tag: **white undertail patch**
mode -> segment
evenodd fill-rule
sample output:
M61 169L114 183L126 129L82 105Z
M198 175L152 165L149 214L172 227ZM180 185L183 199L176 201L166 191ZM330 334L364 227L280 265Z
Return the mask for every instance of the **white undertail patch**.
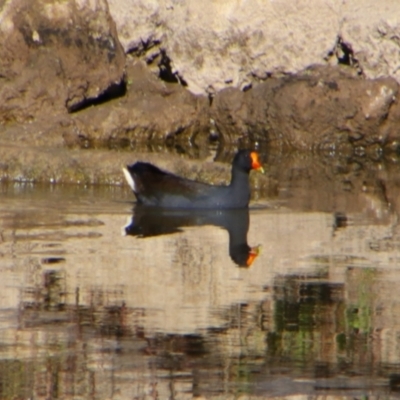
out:
M133 222L133 217L131 216L130 215L127 219L127 220L125 225L121 227L121 236L127 236L126 228L128 228Z
M122 168L122 170L124 174L126 180L128 184L131 188L133 192L136 192L136 186L134 180L131 175L127 169L128 168Z

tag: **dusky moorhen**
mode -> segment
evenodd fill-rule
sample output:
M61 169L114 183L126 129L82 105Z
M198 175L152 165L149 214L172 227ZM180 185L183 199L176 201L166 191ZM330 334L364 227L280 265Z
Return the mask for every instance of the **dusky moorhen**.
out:
M244 208L248 207L250 196L249 171L253 169L264 171L259 161L257 152L249 150L240 150L235 156L232 163L232 174L230 184L225 186L215 186L180 177L168 172L162 170L152 164L141 162L136 163L123 169L124 174L126 179L136 196L138 203L147 206L153 206L166 208L217 209L223 209Z

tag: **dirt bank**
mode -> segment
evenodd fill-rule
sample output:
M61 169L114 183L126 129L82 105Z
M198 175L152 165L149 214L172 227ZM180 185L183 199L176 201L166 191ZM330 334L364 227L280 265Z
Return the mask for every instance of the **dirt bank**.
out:
M184 165L190 159L208 160L210 156L209 145L217 149L216 160L228 162L237 147L258 145L267 154L281 154L286 151L321 152L336 156L362 157L377 160L398 154L400 139L397 127L400 121L399 86L395 75L380 78L368 77L355 59L355 53L338 40L328 61L301 69L254 75L247 85L234 84L235 80L228 79L224 89L195 94L194 83L174 68L173 48L168 29L153 40L136 41L137 46L127 45L127 38L115 13L115 1L96 0L91 2L70 0L64 2L37 0L27 3L21 0L13 0L0 5L0 37L5 46L0 49L0 142L1 146L0 179L7 180L102 183L121 183L120 165L135 160L140 153L161 152L163 156L155 156L155 161L173 169L175 164ZM200 57L207 57L209 48L199 48L193 63ZM199 13L189 3L187 12ZM210 176L206 180L214 182L219 180ZM237 40L247 49L250 44ZM194 38L188 34L188 44ZM191 170L190 164L182 170ZM198 40L205 41L208 34Z

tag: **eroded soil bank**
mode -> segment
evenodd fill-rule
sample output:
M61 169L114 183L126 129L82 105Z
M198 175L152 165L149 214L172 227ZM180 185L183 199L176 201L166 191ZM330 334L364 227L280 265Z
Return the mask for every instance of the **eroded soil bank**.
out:
M162 167L195 179L202 179L214 183L226 180L229 174L229 163L235 150L239 147L256 145L264 155L265 161L282 159L287 152L312 152L328 158L327 165L336 157L338 165L355 158L361 163L379 163L385 160L397 160L398 147L397 116L400 115L395 97L399 85L392 79L367 80L352 75L348 69L336 68L316 68L294 77L271 79L246 92L230 89L217 94L211 103L206 98L192 94L180 85L163 81L153 74L146 64L137 59L129 58L127 63L126 90L123 95L84 108L74 113L57 113L39 116L31 121L23 123L9 123L3 126L0 138L0 180L16 181L103 184L122 184L121 167L139 159L156 163ZM213 163L214 159L225 164Z
M142 42L135 47L120 44L121 21L113 19L110 13L116 2L109 8L106 1L82 2L71 0L63 2L37 0L27 3L20 0L0 4L1 38L5 44L0 50L0 179L4 181L59 182L118 184L122 183L121 166L139 159L153 161L164 167L184 175L217 183L230 173L228 164L237 147L254 146L260 148L263 155L277 159L287 152L295 151L320 153L343 160L357 158L361 163L396 158L399 150L400 105L398 101L399 84L395 76L376 78L364 73L363 66L349 45L338 39L327 60L305 68L254 75L247 85L234 85L234 80L228 79L223 89L194 94L189 77L185 78L174 68L166 37ZM209 54L199 48L199 56ZM213 160L225 162L220 165Z

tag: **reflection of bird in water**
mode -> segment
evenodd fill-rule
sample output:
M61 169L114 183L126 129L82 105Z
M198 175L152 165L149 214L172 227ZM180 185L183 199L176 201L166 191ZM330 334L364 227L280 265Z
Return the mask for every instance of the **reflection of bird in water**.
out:
M250 267L253 262L258 255L260 250L260 246L250 247L247 242L247 234L249 227L249 213L247 209L233 210L176 210L156 208L151 208L138 205L134 208L130 223L123 228L125 234L143 238L160 235L170 234L182 231L182 227L211 225L221 227L227 230L229 235L229 254L232 260L240 267Z
M138 162L123 169L124 174L126 179L136 196L138 203L148 206L152 206L168 208L203 209L230 209L247 208L250 198L249 172L253 169L264 171L259 161L257 152L248 150L241 150L236 155L232 163L232 171L231 184L224 186L216 186L183 178L168 172L160 170L158 167L148 163Z

